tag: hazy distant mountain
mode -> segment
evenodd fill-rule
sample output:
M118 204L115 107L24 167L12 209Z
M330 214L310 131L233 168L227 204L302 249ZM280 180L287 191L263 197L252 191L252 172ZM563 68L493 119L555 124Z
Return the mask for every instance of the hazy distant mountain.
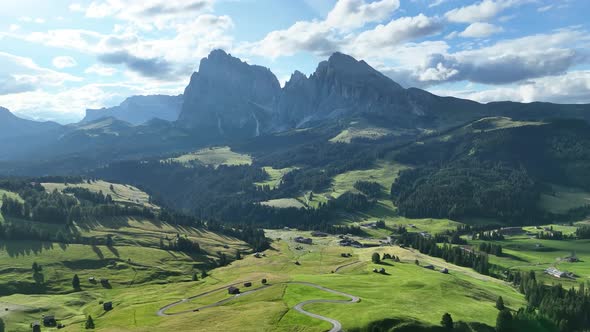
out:
M248 64L220 50L214 50L208 57L201 60L199 71L193 74L184 94L184 103L178 123L184 127L194 128L212 135L238 137L249 137L256 136L264 132L268 128L281 87L276 77L268 68Z
M39 122L20 118L11 113L7 108L0 107L0 138L23 137L21 136L37 135L49 132L54 132L62 128L62 126L54 122Z
M36 148L55 140L63 133L64 127L54 122L39 122L20 118L11 113L7 108L0 107L0 160L4 160L19 155L25 155L32 149Z
M129 123L133 125L137 125L145 123L153 119L159 119L169 121L176 121L180 113L183 102L183 96L150 95L148 96L133 96L128 98L119 105L111 108L93 109L87 109L85 118L81 121L85 123L94 121L103 118L112 117Z

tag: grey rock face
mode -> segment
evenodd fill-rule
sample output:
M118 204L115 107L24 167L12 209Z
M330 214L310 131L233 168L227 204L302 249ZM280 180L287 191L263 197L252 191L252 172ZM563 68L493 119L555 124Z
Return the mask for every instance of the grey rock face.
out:
M184 94L184 104L178 122L180 126L188 127L213 135L239 137L252 137L268 130L277 99L280 94L280 85L276 77L268 68L248 64L220 50L214 50L208 57L201 60L199 71L193 74Z
M340 53L334 53L328 60L320 63L314 73L308 78L296 72L285 86L282 93L277 112L277 118L279 122L286 122L289 126L301 127L310 122L332 119L344 116L353 116L362 114L371 115L378 115L393 121L413 117L426 115L420 103L415 103L406 90L392 80L371 67L365 61L358 61L351 57Z

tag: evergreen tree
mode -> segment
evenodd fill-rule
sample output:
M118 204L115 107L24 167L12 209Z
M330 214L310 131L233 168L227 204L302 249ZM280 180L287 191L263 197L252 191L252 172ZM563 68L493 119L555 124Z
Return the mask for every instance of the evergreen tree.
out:
M499 310L504 310L505 308L504 302L502 296L499 296L496 302L496 303L495 307Z
M381 256L377 253L373 253L372 256L372 262L376 264L379 264L381 260L380 257Z
M196 272L194 272L192 276L192 281L198 281L198 276Z
M242 258L241 255L240 251L238 250L236 250L236 260L240 260Z
M95 325L91 316L89 315L85 323L85 329L94 329L95 327Z
M441 325L447 330L452 330L453 328L453 320L450 314L448 313L444 313L441 320Z
M74 290L80 290L80 280L77 274L75 274L72 280L72 285Z
M512 315L509 310L505 309L506 310L501 310L498 314L496 322L496 331L499 332L507 332L511 331L511 327L513 318Z
M2 318L0 318L0 332L5 332L5 324Z
M207 277L207 273L204 269L201 274L201 278L203 279L203 278Z

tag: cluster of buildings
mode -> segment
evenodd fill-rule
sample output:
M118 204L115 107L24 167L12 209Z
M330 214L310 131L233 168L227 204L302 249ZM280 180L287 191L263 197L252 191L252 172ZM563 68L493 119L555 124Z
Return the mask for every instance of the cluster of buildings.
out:
M544 270L545 273L556 278L562 278L575 279L575 275L573 273L565 271L561 271L556 268L552 267L550 267Z

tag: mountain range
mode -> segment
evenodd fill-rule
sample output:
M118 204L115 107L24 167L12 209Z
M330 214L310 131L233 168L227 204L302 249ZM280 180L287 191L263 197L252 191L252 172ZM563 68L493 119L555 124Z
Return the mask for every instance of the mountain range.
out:
M34 156L50 159L71 154L99 156L103 150L111 158L124 158L128 153L143 154L155 151L173 151L188 146L195 146L274 135L296 129L315 129L346 125L353 120L385 128L421 133L425 131L440 131L487 116L505 116L522 120L540 120L550 118L567 118L590 119L590 105L565 105L546 103L531 103L499 102L483 104L468 100L450 97L441 97L417 88L404 88L366 63L341 53L335 53L327 60L319 63L314 73L307 76L296 70L282 89L277 78L268 68L249 64L221 50L214 50L200 62L199 70L192 75L183 95L175 96L136 96L128 98L120 106L97 110L87 110L86 116L80 123L63 126L52 122L37 122L18 118L5 109L0 107L0 160L26 160ZM16 147L10 139L18 139L19 143Z

